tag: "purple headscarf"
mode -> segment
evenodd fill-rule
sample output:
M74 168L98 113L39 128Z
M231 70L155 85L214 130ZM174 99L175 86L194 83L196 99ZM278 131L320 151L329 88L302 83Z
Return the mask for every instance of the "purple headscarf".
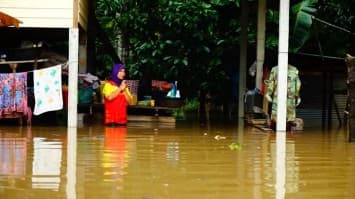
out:
M120 63L121 64L115 64L113 67L111 75L111 80L117 84L119 87L120 83L121 85L122 79L119 79L117 76L118 72L122 69L124 69L124 65Z

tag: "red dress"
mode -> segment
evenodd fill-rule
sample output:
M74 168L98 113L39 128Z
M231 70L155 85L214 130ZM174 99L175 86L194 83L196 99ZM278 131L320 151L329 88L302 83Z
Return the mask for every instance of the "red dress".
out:
M111 100L109 100L106 98L104 98L105 118L105 124L114 123L121 125L126 125L127 123L127 101L124 94L122 93L121 92L118 96ZM106 82L109 84L115 85L115 83L111 81Z

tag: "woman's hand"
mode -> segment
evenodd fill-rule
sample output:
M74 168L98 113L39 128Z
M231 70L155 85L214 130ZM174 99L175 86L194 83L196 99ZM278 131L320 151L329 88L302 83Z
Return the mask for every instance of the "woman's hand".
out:
M120 88L121 91L123 92L128 86L125 80L124 79L121 83Z

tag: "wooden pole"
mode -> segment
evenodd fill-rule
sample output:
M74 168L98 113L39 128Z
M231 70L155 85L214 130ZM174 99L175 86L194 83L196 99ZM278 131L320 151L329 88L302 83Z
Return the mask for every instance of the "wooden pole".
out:
M349 55L348 54L346 58L345 59L347 66L348 78L347 76L348 94L347 105L346 110L347 108L347 114L348 136L349 142L354 142L355 140L355 57L353 57Z
M241 14L241 32L240 41L241 39L240 46L240 54L239 75L239 92L238 96L239 100L238 105L238 117L244 117L244 96L246 89L246 82L247 54L247 50L248 40L247 36L248 12L248 1L246 0L242 0L241 3L241 9L242 7Z
M264 63L265 51L265 28L266 24L265 22L266 4L266 0L259 0L258 3L258 11L257 40L257 48L256 77L256 82L255 87L261 89L262 83L263 67Z

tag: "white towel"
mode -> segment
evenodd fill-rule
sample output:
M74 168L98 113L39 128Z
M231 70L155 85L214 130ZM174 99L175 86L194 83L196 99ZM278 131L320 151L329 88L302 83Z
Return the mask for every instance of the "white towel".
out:
M61 80L61 65L56 65L56 66L45 68L46 69L35 70L33 78L34 80L34 92L35 100L34 115L39 115L45 112L63 109L62 87Z

